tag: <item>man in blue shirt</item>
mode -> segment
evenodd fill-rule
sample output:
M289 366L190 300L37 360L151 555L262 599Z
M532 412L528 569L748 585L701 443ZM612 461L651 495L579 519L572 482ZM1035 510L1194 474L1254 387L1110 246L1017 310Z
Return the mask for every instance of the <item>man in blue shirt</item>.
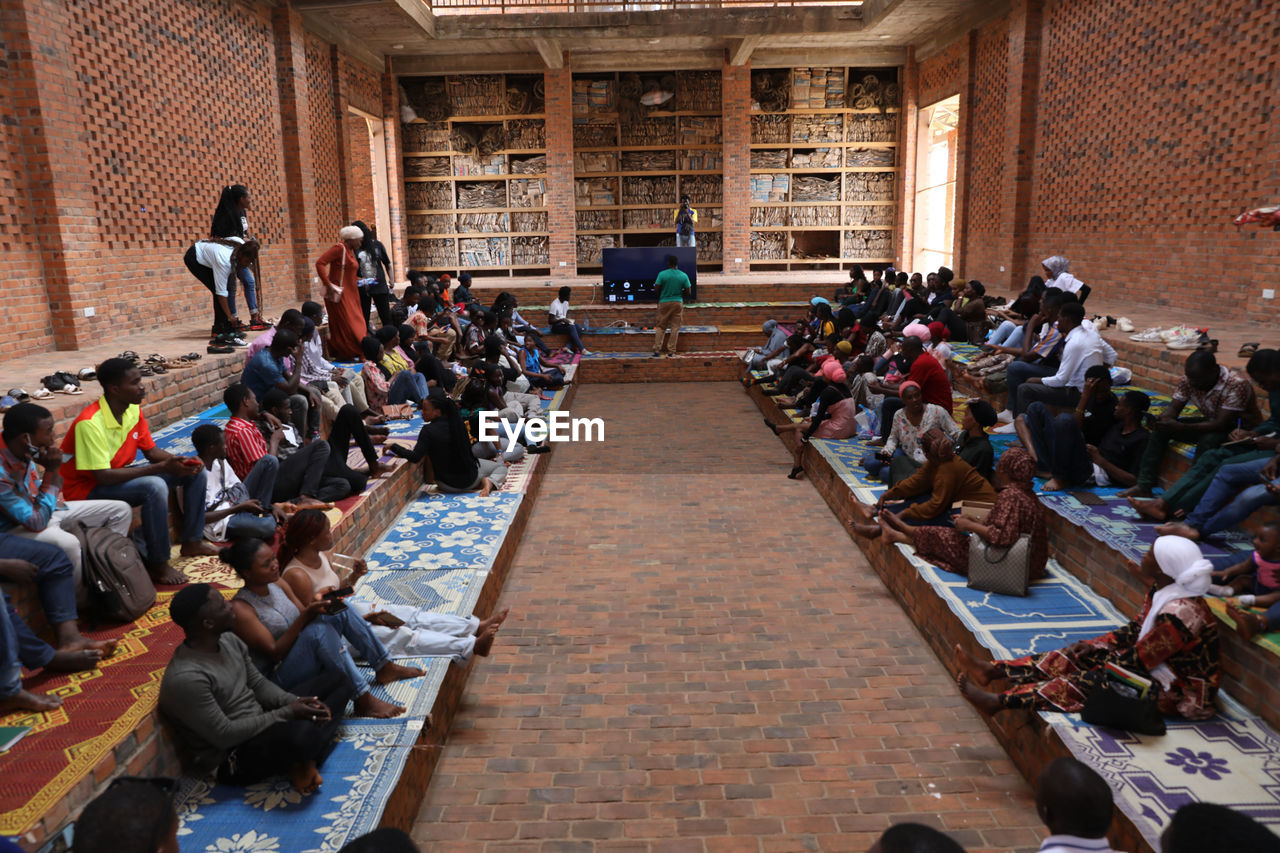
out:
M258 352L249 360L242 374L241 383L249 387L259 399L264 398L269 390L278 389L289 396L293 424L299 436L305 438L317 435L320 400L316 392L301 383L303 360L301 348L297 335L288 329L278 328L269 347ZM292 364L286 369L285 357L292 357Z

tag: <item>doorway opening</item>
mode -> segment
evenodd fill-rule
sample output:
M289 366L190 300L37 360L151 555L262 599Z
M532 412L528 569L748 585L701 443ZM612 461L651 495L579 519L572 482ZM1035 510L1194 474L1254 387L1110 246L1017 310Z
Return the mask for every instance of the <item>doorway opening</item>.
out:
M952 266L953 255L955 192L959 112L959 96L956 95L919 110L916 152L916 185L914 223L914 247L913 270L935 270L940 266Z
M363 220L375 228L379 239L387 249L389 255L395 257L394 241L395 235L391 228L385 135L382 119L350 106L346 124L348 161L347 165L349 220Z

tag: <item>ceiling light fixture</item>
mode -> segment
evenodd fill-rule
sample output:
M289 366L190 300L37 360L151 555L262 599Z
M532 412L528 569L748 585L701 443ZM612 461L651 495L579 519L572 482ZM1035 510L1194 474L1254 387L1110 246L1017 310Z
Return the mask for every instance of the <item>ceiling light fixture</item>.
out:
M396 50L400 50L404 49L405 45L403 44L395 44L391 47Z

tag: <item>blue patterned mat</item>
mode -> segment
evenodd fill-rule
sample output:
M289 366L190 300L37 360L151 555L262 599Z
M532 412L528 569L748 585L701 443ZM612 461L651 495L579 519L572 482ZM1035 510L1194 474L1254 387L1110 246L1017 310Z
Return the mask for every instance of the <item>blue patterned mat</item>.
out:
M372 550L368 557L369 569L386 571L431 570L454 567L487 570L503 541L507 528L518 510L523 494L496 492L486 497L476 495L424 495L410 503L383 541Z

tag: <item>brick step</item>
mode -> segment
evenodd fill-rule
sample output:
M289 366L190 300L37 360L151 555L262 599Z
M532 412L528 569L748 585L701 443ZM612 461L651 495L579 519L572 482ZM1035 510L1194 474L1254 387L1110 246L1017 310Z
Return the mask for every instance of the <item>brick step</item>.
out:
M787 279L787 273L777 273L775 278L759 281L724 282L713 276L700 274L696 294L699 302L726 302L793 301L806 302L815 294L829 299L834 291L847 279L847 274L825 275L803 275ZM594 281L579 279L532 284L523 282L504 285L478 279L472 282L472 293L482 304L489 306L499 292L509 292L516 296L521 306L528 305L545 306L555 299L559 287L563 284L571 287L571 305L578 306L604 303L603 288L598 279Z
M757 328L766 320L774 318L787 323L803 315L807 303L802 301L762 304L748 304L699 302L686 305L683 312L684 323L691 325L749 325ZM631 304L605 304L573 306L572 314L579 323L584 316L593 328L619 321L629 322L633 325L651 325L656 320L656 307L654 303ZM526 306L522 304L520 310L523 316L532 322L544 323L546 306Z
M683 352L740 350L760 344L763 338L762 332L732 331L688 331L682 329L679 335L678 346ZM598 333L589 329L582 336L584 345L593 352L627 353L651 352L654 341L653 329L633 328L619 332ZM544 336L544 342L552 349L568 345L568 339L566 335L550 334Z
M734 352L682 352L675 356L666 358L655 358L647 353L603 353L584 358L579 363L576 382L602 384L608 383L725 381L737 379L742 362Z

